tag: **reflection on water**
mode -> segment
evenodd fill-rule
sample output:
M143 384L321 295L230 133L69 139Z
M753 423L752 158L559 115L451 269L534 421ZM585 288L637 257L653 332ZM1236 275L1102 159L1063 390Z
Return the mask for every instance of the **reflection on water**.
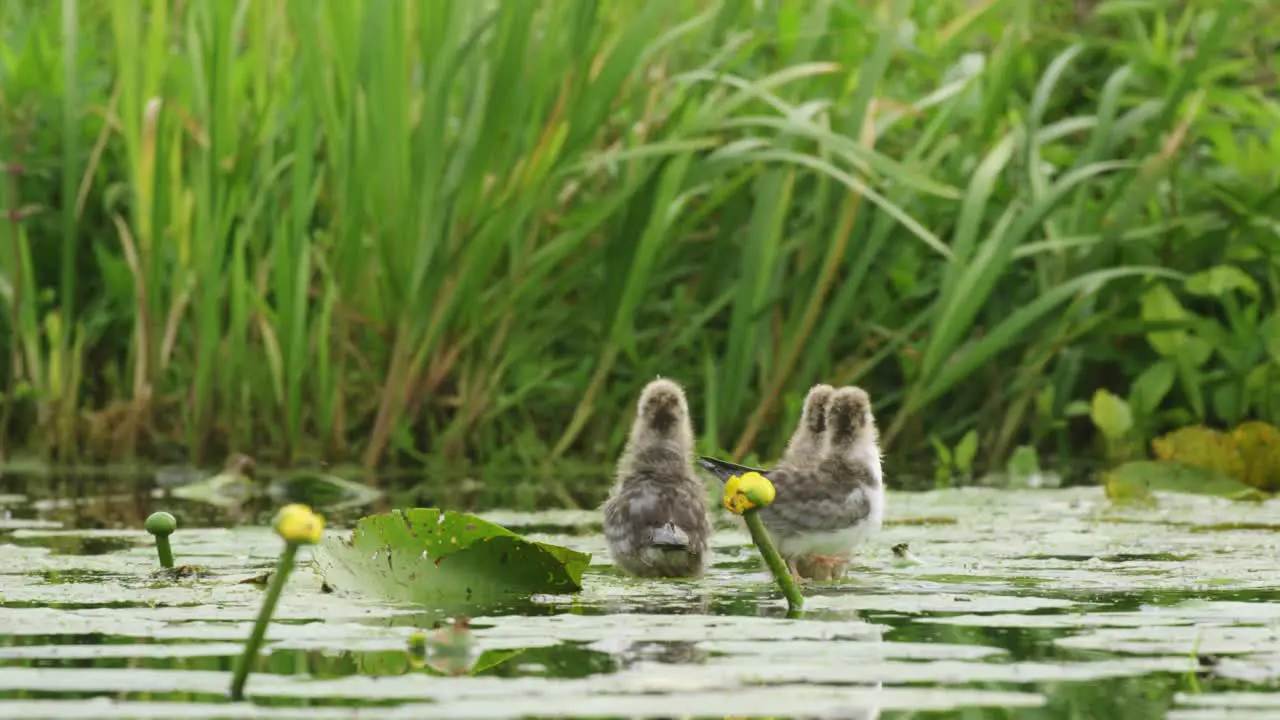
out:
M82 530L138 528L153 510L164 509L181 516L185 528L268 523L280 504L299 501L321 510L332 524L342 526L370 512L382 512L397 507L445 507L462 510L513 506L537 508L561 507L568 500L578 507L597 507L608 487L599 487L598 477L608 475L609 467L569 465L555 468L494 470L451 466L428 473L385 472L375 477L358 468L256 468L246 497L242 483L216 483L218 470L186 467L87 467L68 470L51 468L7 469L0 475L0 533L36 519ZM552 513L526 532L595 532L599 526L556 522ZM174 494L174 488L209 483L209 493L191 493L198 499ZM366 498L360 488L378 489ZM566 487L581 487L581 491L567 491ZM483 474L485 482L474 480Z

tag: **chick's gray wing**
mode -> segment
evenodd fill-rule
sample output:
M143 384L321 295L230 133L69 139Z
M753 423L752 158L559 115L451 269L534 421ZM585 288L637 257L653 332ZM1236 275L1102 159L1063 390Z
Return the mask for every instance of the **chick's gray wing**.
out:
M855 525L868 517L871 511L871 499L867 492L859 492L847 482L842 482L816 469L779 468L771 471L768 476L776 491L774 502L760 511L762 520L773 529L786 534L797 532L837 530Z
M628 533L633 543L648 543L653 530L669 523L679 528L689 536L691 544L696 546L705 542L710 533L703 491L700 483L690 482L637 482L625 488L609 502L605 509L606 532Z

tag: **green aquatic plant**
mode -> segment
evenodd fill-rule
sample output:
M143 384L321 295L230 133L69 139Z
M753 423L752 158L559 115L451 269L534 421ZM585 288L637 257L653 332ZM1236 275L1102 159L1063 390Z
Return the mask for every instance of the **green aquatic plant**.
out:
M1251 486L1269 492L1280 490L1280 430L1273 425L1260 421L1247 421L1232 429L1230 436L1240 454L1244 465L1241 479Z
M785 562L775 546L758 514L758 510L773 503L777 491L769 480L758 472L748 472L741 475L734 475L727 480L724 487L723 506L732 513L742 516L749 530L752 540L786 598L790 610L802 610L804 599Z
M314 545L322 539L324 526L323 518L304 505L291 504L281 508L275 519L274 528L285 542L276 570L272 577L259 613L234 672L230 694L233 701L243 701L243 690L251 667L262 644L267 627L295 561L298 548L303 544Z
M1129 404L1122 398L1103 388L1099 388L1094 392L1090 404L1089 414L1091 420L1101 433L1104 440L1106 455L1111 461L1123 461L1135 452L1131 434L1134 426L1134 420Z
M169 540L169 536L176 531L177 525L176 519L172 514L162 511L158 511L151 514L145 522L145 529L155 537L157 552L161 568L170 569L174 567L174 560Z
M412 508L367 516L359 520L349 537L329 536L314 552L314 564L328 586L338 591L382 598L434 605L455 602L477 602L542 593L572 593L582 590L582 573L589 564L592 555L549 543L531 541L501 526L470 514L429 508Z
M1245 463L1231 435L1205 426L1197 425L1180 428L1152 440L1151 444L1152 452L1158 460L1214 471L1235 478L1244 478Z
M929 440L933 447L936 456L935 471L935 486L939 488L950 486L957 476L967 479L972 478L973 462L978 451L979 438L976 430L970 429L960 440L954 448L950 447L934 433L929 436Z
M1220 470L1165 460L1139 460L1126 463L1103 473L1103 480L1107 497L1117 503L1135 502L1149 504L1154 502L1151 492L1164 492L1214 496L1235 500L1257 502L1266 500L1269 495Z

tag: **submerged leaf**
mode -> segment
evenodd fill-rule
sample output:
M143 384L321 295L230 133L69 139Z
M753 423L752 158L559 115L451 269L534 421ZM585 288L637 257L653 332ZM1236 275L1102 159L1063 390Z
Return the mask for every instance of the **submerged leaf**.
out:
M359 520L349 539L328 535L314 552L315 562L326 583L337 591L369 594L387 599L426 603L460 600L477 601L519 595L581 591L581 576L592 555L546 543L530 541L505 528L471 515L429 508L420 508L368 516Z
M1153 505L1155 501L1148 483L1145 478L1133 476L1129 474L1112 471L1102 473L1102 484L1107 498L1114 503L1122 504Z
M1114 499L1138 499L1151 492L1170 492L1207 495L1240 500L1258 500L1255 489L1220 471L1173 462L1144 460L1126 463L1107 473L1107 494Z
M173 487L169 493L174 497L195 502L199 502L226 508L238 507L255 494L256 488L251 478L241 472L225 471L208 478L193 483Z
M367 505L382 497L382 491L337 475L320 471L292 470L271 481L266 492L277 502L302 503L329 511L335 511Z

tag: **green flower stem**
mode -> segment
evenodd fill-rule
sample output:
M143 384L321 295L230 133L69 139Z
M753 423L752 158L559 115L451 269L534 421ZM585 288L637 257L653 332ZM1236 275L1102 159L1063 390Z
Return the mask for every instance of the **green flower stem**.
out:
M786 597L790 610L800 610L803 605L803 597L796 583L758 515L758 509L753 508L743 512L743 517L750 532L753 542L762 556L774 577L776 582Z
M279 562L250 635L236 666L231 688L231 699L237 702L244 699L243 690L249 673L264 639L265 633L289 574L293 567L299 545L295 543L287 543L280 557Z
M169 569L174 567L174 559L168 535L156 535L155 538L159 561L160 565L164 568Z

